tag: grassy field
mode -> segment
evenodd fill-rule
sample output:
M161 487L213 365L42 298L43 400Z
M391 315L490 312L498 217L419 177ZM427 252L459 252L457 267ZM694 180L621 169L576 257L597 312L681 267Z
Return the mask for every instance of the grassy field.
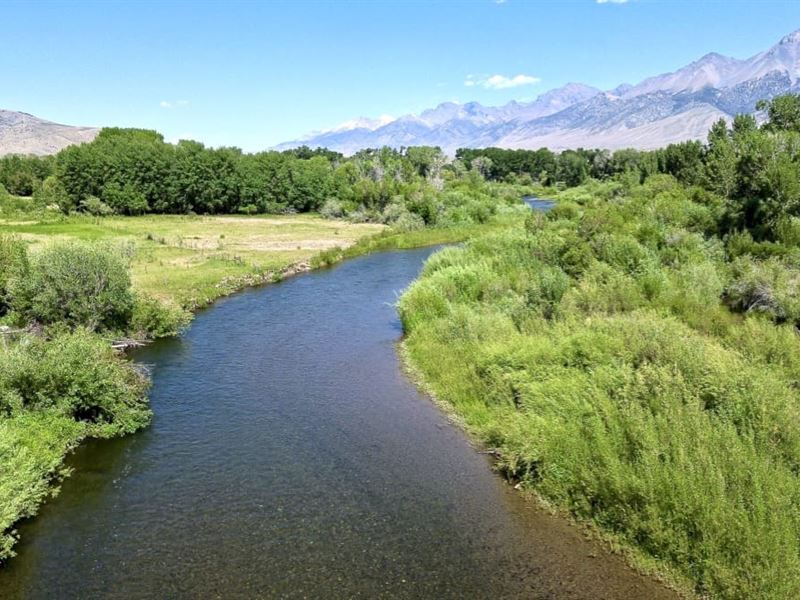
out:
M296 263L308 262L319 253L337 248L346 249L360 239L380 232L385 227L374 224L354 224L305 214L273 217L217 216L180 216L166 215L135 217L106 217L72 216L60 219L51 217L12 219L0 219L0 231L15 234L29 242L33 251L52 240L74 239L118 242L132 247L132 278L135 289L158 299L192 309L206 304L251 282L259 281L269 274L279 272Z

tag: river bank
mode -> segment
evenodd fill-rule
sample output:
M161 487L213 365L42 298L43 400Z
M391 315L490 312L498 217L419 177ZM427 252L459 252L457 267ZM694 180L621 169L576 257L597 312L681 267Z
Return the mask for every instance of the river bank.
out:
M503 227L514 215L499 216L487 224L396 232L372 225L360 226L305 215L278 219L253 217L182 217L102 218L73 217L56 221L3 222L3 226L32 244L34 249L56 239L102 240L135 245L133 277L136 289L186 312L170 312L167 317L179 321L163 326L168 331L180 330L194 313L220 299L246 289L280 281L297 274L332 265L344 259L379 251L459 242L479 233ZM16 525L21 519L35 516L41 504L58 493L60 482L74 471L64 465L64 458L92 434L92 429L66 415L47 414L0 420L0 458L5 466L0 475L0 560L10 558L17 540ZM238 252L250 246L249 263L225 258L230 251ZM170 262L163 253L175 253L197 257L188 262ZM203 239L224 239L229 246L208 250ZM140 345L141 335L133 332L132 339L115 344L121 348ZM297 246L292 252L274 248L274 244Z
M57 590L80 596L130 597L151 595L196 596L301 597L336 593L350 597L386 597L669 598L667 590L631 572L623 562L561 522L535 511L488 469L487 460L402 373L395 349L401 330L393 305L397 292L413 280L431 249L372 254L223 299L201 312L182 337L162 340L132 352L134 360L151 365L153 424L139 434L119 439L87 441L67 461L75 470L57 500L44 506L39 516L23 525L20 553L0 575L0 585L10 598L46 598Z
M608 182L565 192L545 219L534 215L523 225L437 253L398 303L406 335L403 348L425 385L493 455L506 478L628 549L637 563L659 572L702 597L795 598L800 587L797 536L800 525L797 497L798 430L796 381L799 369L794 286L796 242L768 243L786 253L786 262L756 257L757 245L718 237L716 207L668 177L656 177L625 189ZM775 307L751 310L750 297L767 289Z

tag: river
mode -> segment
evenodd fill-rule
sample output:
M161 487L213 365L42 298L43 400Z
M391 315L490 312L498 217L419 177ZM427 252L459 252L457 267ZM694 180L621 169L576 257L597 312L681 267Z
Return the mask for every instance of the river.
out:
M0 573L1 598L641 598L673 597L663 587L630 571L622 561L560 519L541 513L491 471L490 461L404 376L395 350L402 331L393 305L399 293L415 278L431 249L375 254L230 297L201 312L185 334L135 351L133 359L151 366L153 422L148 429L126 438L84 443L68 460L76 472L64 482L60 495L22 525L18 554Z

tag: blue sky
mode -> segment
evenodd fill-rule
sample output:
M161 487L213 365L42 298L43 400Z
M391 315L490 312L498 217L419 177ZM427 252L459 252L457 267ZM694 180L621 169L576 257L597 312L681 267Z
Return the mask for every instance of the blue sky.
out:
M0 36L0 108L23 111L67 124L136 126L160 130L169 141L187 136L212 145L234 145L253 151L361 116L398 115L422 110L449 100L502 104L512 99L525 100L572 80L606 89L683 66L711 50L742 59L768 47L800 26L800 2L637 0L625 2L586 0L563 1L475 0L468 2L101 2L1 2L0 11L4 15Z

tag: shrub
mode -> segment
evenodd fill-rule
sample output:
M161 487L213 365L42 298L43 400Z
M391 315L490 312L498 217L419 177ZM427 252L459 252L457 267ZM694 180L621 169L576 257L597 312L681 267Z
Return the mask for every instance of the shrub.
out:
M602 201L592 197L580 206L581 217L527 219L525 226L471 240L467 245L435 254L399 302L407 354L440 401L449 402L461 421L499 456L498 468L513 480L641 550L693 581L701 597L737 598L796 598L800 589L800 406L796 388L800 377L800 347L796 325L800 319L800 253L795 247L800 228L789 218L776 226L777 241L755 242L749 233L730 235L724 244L714 231L719 199L685 191L674 178L661 176Z
M251 215L258 213L258 207L254 204L245 204L247 205L240 206L237 210L240 214Z
M632 236L613 234L602 234L595 237L592 243L598 258L627 273L632 274L644 269L651 260L651 256L647 249L637 242Z
M740 257L732 262L732 278L724 293L727 304L735 310L746 312L757 312L766 314L778 321L788 320L800 324L800 273L786 268L775 258L764 261L757 261L747 257Z
M800 246L800 219L792 216L785 216L779 220L776 226L776 235L779 242L787 246Z
M23 411L52 411L87 424L89 434L103 437L135 431L147 423L150 415L145 399L146 379L135 370L131 363L120 359L106 341L83 329L78 329L71 333L62 333L51 339L33 338L0 351L0 413L9 416L19 414Z
M81 208L88 213L95 216L107 216L113 214L114 210L109 206L98 198L94 196L90 196L81 202Z
M177 335L182 329L188 325L192 317L190 313L181 307L164 303L154 298L144 295L137 295L130 322L130 328L136 336L153 339Z
M344 217L346 213L341 202L335 199L328 199L323 205L320 210L320 214L324 217L330 219L336 219Z
M13 278L11 286L12 307L26 319L43 324L64 323L71 327L86 327L92 330L125 329L129 322L134 303L132 292L127 259L118 248L102 244L91 244L76 242L62 242L52 244L32 256L26 276Z
M578 205L572 202L565 201L556 203L556 205L546 213L547 218L551 220L577 220L580 216L580 209Z
M591 247L585 242L581 241L569 247L561 254L560 263L563 270L569 275L576 278L580 277L592 264L595 259Z
M25 277L27 269L27 260L26 247L22 241L8 235L0 234L0 316L4 315L10 308L10 286L13 279Z
M419 215L412 213L406 211L395 220L392 225L395 230L403 232L415 231L423 229L425 226L425 222Z
M419 215L410 212L401 201L393 201L386 205L382 211L381 222L385 224L390 225L397 231L405 232L418 230L424 228L425 224L423 219Z
M34 202L41 206L56 208L65 214L70 213L76 206L60 181L55 176L51 175L44 180L40 188L36 189L33 194Z

